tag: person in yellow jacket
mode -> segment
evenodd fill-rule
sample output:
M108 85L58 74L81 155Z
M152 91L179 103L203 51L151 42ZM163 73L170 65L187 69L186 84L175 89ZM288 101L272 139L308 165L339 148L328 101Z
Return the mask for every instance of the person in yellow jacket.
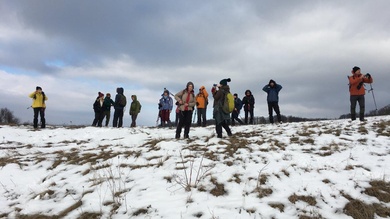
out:
M196 96L197 115L197 125L200 126L202 125L204 128L206 125L206 114L208 102L208 94L204 86L201 86L199 90L199 92Z
M45 101L48 100L48 99L44 92L43 92L41 87L37 86L36 89L36 91L30 94L29 97L33 99L32 107L34 111L34 117L33 122L34 128L37 128L38 126L38 114L40 115L41 123L41 128L45 128L46 124L45 117L45 110L46 106Z
M359 117L360 121L365 121L364 117L365 109L365 92L364 83L373 83L373 79L369 73L363 75L360 68L356 66L354 66L351 72L352 74L353 75L348 77L349 81L350 101L351 120L356 120L356 106L358 102L359 104L360 111L359 113Z

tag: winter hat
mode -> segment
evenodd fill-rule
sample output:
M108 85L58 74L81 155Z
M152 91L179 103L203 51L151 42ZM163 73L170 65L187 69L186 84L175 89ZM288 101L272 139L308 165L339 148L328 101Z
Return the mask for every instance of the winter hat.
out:
M238 97L238 94L236 93L235 92L233 96Z
M163 94L167 93L165 94L169 95L169 91L168 90L164 90Z
M109 93L107 93L106 96L111 97L111 94Z
M42 90L42 89L39 85L38 87L37 85L36 90Z
M104 96L104 94L100 92L98 92L98 94L99 98Z
M227 82L231 82L231 79L229 78L225 79L224 79L220 81L220 83L222 86L226 86L227 84Z
M192 83L191 81L187 83L186 87L188 90L189 85L193 85L192 86L194 90L194 86L193 81Z
M360 70L360 67L356 66L354 66L352 70L353 74L354 73L359 70Z

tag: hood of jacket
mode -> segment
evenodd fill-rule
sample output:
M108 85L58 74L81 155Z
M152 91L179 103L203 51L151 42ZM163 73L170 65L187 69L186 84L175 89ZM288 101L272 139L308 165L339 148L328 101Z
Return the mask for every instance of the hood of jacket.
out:
M133 101L137 101L137 96L135 95L130 96L133 98L134 98Z
M124 89L122 87L118 87L116 90L117 93L123 95L124 93Z
M251 91L249 89L245 91L245 97L249 91L250 97L252 95Z

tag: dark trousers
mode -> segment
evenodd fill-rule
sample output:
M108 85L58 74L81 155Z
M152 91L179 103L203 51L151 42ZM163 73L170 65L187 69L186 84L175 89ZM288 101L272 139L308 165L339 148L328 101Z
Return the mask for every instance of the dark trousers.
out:
M278 102L268 102L268 108L269 120L272 125L274 123L273 112L274 110L275 112L276 113L278 122L281 122L281 118L280 111L279 107Z
M110 111L104 111L105 125L107 127L109 123L110 119Z
M227 123L226 124L226 120L225 120L219 124L216 124L216 127L215 127L217 135L218 138L222 138L222 127L224 128L228 135L228 136L232 136L231 130Z
M181 131L184 126L184 138L189 138L189 133L191 125L191 122L193 111L179 111L179 120L176 131L176 138L180 138Z
M206 125L206 114L207 108L198 108L197 111L197 125L200 126L202 125L204 128Z
M136 122L137 116L138 114L134 115L131 115L131 119L132 121L130 127L136 127Z
M351 97L350 95L351 111L351 118L352 120L356 120L356 107L358 101L360 109L359 115L359 119L361 120L364 120L365 106L365 99L364 95L352 95Z
M250 115L249 122L249 124L253 124L254 111L253 108L249 108L251 109L247 109L243 110L245 111L245 124L248 124L248 114Z
M93 121L92 126L93 126L96 127L94 126L102 127L102 124L104 116L105 115L104 112L95 112L95 117Z
M123 125L123 116L124 114L123 109L115 109L114 113L113 122L113 127L122 127Z
M239 116L239 112L238 110L234 110L232 113L231 117L232 125L235 125L235 121L238 121L241 125L245 123L237 116Z
M40 116L41 124L41 128L45 128L45 108L41 107L37 107L39 108L33 108L34 112L33 124L34 128L37 128L38 126L38 115Z

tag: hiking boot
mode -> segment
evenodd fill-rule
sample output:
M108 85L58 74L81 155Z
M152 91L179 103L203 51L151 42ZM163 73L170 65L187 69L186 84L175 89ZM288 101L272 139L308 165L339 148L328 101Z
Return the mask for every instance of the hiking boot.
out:
M175 137L176 139L180 139L180 135L177 135L176 133Z
M187 139L190 137L188 136L190 135L186 134L185 133L184 138L188 138Z

